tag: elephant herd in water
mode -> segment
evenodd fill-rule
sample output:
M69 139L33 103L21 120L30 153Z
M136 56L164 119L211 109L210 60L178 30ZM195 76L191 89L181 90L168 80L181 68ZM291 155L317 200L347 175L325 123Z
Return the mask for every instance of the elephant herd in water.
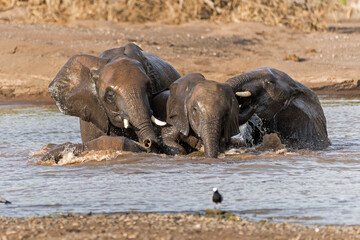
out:
M56 163L69 148L76 154L86 151L111 149L138 152L144 151L171 154L186 154L199 149L203 146L206 157L216 158L220 152L229 147L233 136L239 134L239 127L243 124L256 121L261 122L261 133L250 127L249 133L256 143L261 142L264 133L277 133L282 143L289 148L300 149L323 149L330 144L327 134L326 121L321 105L315 93L305 86L291 78L285 73L273 68L261 68L230 78L224 83L207 80L201 73L191 73L182 77L171 65L153 54L144 51L134 43L130 43L123 47L107 50L98 57L87 55L76 55L70 58L58 73L49 86L50 93L60 111L65 114L80 117L82 144L66 143L52 147L42 160L55 159Z

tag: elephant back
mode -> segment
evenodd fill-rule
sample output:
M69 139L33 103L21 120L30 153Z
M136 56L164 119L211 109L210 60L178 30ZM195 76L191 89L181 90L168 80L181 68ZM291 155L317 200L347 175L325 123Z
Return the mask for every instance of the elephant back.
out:
M147 60L147 69L146 69L149 76L153 83L152 88L153 88L153 92L157 92L169 87L172 83L181 77L180 74L176 71L174 67L165 61L155 55L154 55L150 53L144 52L144 56Z
M153 54L144 51L137 45L133 43L129 43L123 47L111 49L103 52L100 57L108 60L109 61L116 61L116 59L123 57L127 57L136 60L141 63L142 66L147 75L151 80L152 93L155 93L163 90L171 85L171 83L180 78L180 74L170 64Z
M125 54L131 58L138 60L142 64L145 71L150 78L151 79L152 91L154 93L161 91L166 88L167 88L176 80L181 77L174 67L162 59L155 55L147 52L143 51L140 47L133 43L130 43L125 46Z
M108 61L112 61L112 60L117 58L120 57L125 56L125 47L121 47L119 48L115 48L107 50L102 53L101 53L99 57L103 59L107 59Z

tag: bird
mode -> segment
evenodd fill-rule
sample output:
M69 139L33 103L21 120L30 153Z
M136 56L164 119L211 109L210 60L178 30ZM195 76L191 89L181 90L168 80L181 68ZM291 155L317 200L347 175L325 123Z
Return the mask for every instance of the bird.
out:
M12 202L8 201L0 196L0 203L11 204L11 203Z
M213 188L213 192L212 201L216 204L221 204L221 203L223 199L222 195L221 195L216 187Z

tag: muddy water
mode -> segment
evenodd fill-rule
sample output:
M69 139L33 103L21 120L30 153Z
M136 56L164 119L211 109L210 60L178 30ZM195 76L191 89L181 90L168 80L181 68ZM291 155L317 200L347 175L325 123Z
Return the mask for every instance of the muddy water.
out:
M360 224L360 99L340 99L322 98L322 103L328 122L328 132L333 145L324 151L312 152L308 151L294 152L284 150L277 152L261 152L247 151L240 155L223 155L217 160L206 159L199 157L172 157L150 154L136 154L120 152L105 152L93 153L77 158L68 155L62 165L50 166L36 164L35 158L31 153L37 151L46 143L80 142L78 118L62 115L54 106L35 106L0 104L0 195L14 203L10 205L0 205L0 216L21 216L44 215L59 212L97 213L106 212L141 211L169 212L200 211L214 207L210 199L213 187L218 187L224 198L221 209L235 212L246 218L253 220L291 221L309 224Z

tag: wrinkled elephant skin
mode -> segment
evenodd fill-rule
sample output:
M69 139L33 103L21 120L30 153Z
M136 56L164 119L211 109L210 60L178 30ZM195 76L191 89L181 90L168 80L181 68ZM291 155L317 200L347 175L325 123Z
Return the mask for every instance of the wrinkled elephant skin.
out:
M131 43L123 47L107 50L98 57L86 55L75 55L69 59L49 85L49 90L59 109L66 114L79 117L81 121L81 130L83 142L87 142L102 135L123 136L146 143L153 150L157 150L158 140L151 121L152 110L150 106L152 94L169 87L171 83L180 77L179 73L169 64L156 56L152 54L145 52L135 44Z
M256 106L256 113L261 119L265 125L265 128L268 133L276 132L280 137L281 141L291 148L302 149L323 149L330 145L327 132L326 121L323 110L316 94L311 90L302 84L294 80L285 73L273 68L260 68L234 77L227 80L226 83L230 85L235 93L239 95L238 99L241 109L251 106Z
M220 142L229 143L230 137L238 133L239 110L239 106L235 96L231 89L228 85L218 83L214 81L206 80L200 73L193 73L184 76L173 83L170 87L169 93L163 93L168 95L166 107L167 122L170 125L162 129L162 135L164 143L171 149L170 154L182 154L186 153L185 149L177 143L179 138L188 143L191 142L196 145L195 139L201 139L204 144L205 152L206 157L216 158L218 154ZM154 108L159 107L159 103Z

